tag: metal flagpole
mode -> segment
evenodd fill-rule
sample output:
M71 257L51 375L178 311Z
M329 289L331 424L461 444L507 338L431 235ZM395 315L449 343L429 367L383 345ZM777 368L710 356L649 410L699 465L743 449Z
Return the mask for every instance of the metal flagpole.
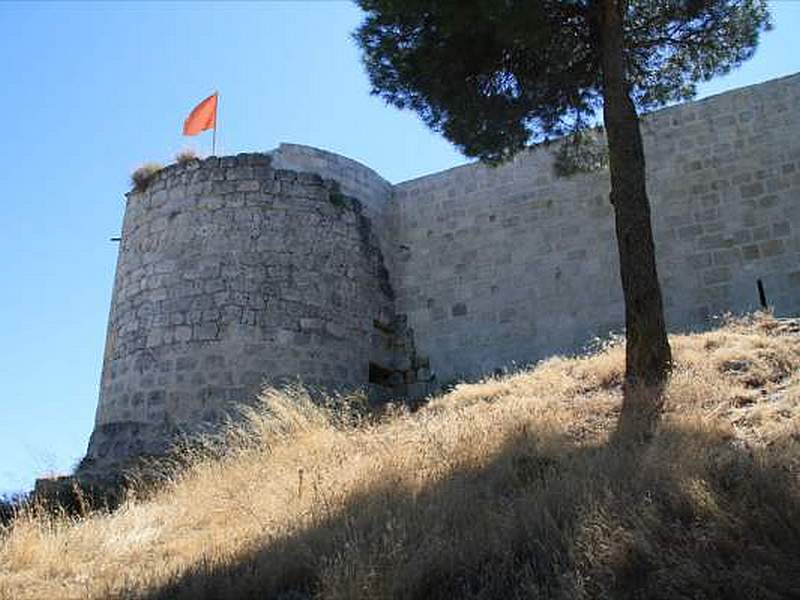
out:
M216 96L214 122L214 126L212 140L212 156L216 156L216 150L215 152L216 142L217 125L218 117L218 113L219 95L216 89L214 95Z

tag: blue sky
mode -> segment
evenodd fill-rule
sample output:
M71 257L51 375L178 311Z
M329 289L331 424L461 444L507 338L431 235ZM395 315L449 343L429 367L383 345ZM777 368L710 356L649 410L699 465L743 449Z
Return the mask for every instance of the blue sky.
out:
M37 475L69 471L84 452L92 428L117 247L108 240L119 232L130 171L146 160L167 161L186 146L209 152L212 137L181 138L181 122L194 104L217 88L220 92L218 154L271 149L283 141L308 144L335 151L368 164L391 181L399 181L466 162L445 141L427 130L412 113L399 112L371 95L350 33L361 20L356 6L344 1L241 3L0 3L0 63L3 73L0 96L0 283L0 493L29 488ZM776 29L765 36L755 58L736 72L701 87L702 96L800 71L800 0L771 1Z

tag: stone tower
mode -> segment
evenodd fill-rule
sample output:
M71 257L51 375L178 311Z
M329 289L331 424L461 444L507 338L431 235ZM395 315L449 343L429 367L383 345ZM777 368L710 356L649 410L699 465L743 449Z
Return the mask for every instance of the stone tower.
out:
M295 381L331 392L369 388L371 381L403 383L406 378L394 370L400 356L408 364L408 349L393 312L394 295L384 257L386 223L383 212L391 186L364 166L335 155L304 147L285 145L272 153L196 160L163 168L145 190L128 193L111 307L95 427L81 471L107 471L136 455L163 453L175 432L196 430L219 420L233 405L254 400L261 386Z

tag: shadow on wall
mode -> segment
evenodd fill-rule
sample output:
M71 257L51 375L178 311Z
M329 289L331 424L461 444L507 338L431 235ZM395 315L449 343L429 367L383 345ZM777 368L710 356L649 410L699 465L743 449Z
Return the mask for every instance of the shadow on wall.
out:
M225 564L200 563L165 586L142 597L152 600L183 598L275 598L297 600L315 598L407 598L411 599L492 598L795 598L800 597L800 501L797 484L780 451L758 455L717 432L671 427L660 432L651 447L634 453L609 446L580 447L572 440L524 428L509 438L493 459L480 467L454 465L447 478L420 490L390 478L347 498L338 510L322 511L308 528L271 540Z

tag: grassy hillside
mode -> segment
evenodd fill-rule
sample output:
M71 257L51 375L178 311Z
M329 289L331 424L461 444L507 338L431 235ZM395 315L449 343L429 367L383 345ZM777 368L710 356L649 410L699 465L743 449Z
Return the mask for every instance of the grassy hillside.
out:
M800 586L800 335L789 325L763 318L728 324L710 333L672 337L677 368L668 389L665 421L653 444L636 452L607 444L620 404L623 349L614 344L585 359L554 358L529 371L456 388L413 414L398 409L370 419L314 407L301 392L264 394L262 407L250 415L247 425L229 433L230 451L222 458L195 458L192 466L145 500L130 499L119 511L73 520L26 513L0 534L0 598L216 598L378 598L742 598L799 598Z

